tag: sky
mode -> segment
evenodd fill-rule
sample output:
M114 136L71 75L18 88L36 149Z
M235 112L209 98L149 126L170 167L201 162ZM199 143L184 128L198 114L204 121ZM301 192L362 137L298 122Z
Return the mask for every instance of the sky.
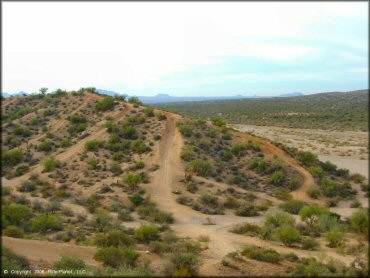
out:
M274 95L293 92L302 92L306 94L331 91L345 91L368 88L368 33L369 19L367 2L174 2L138 2L81 2L77 3L63 2L14 2L2 2L2 92L14 93L19 91L34 92L40 88L76 90L82 87L93 87L133 95L148 96L163 93L175 96L189 96Z

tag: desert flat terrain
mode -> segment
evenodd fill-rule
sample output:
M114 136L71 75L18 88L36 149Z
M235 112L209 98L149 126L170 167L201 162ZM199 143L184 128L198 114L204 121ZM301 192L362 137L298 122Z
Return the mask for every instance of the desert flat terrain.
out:
M289 146L295 147L302 151L309 151L316 154L321 161L329 161L341 168L347 168L353 173L358 173L368 177L368 133L355 131L338 131L320 130L308 129L288 128L269 126L263 126L236 124L230 124L229 126L237 130L244 132L248 132L268 139L272 141L279 142Z

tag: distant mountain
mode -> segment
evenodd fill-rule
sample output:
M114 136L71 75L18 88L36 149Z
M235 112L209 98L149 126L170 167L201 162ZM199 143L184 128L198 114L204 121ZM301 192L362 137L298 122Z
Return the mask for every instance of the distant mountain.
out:
M300 92L293 92L291 93L287 93L279 95L278 97L290 97L299 96L303 96L304 94Z
M24 96L28 95L28 93L23 91L20 91L20 92L12 94L6 92L2 92L2 96L5 98L8 98L14 96Z

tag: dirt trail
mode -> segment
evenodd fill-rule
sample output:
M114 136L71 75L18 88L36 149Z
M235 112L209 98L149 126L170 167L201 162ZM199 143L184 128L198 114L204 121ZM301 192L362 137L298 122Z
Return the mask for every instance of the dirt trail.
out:
M3 246L10 248L16 253L24 256L33 260L43 260L49 263L53 263L59 260L62 255L68 255L72 256L77 257L84 260L87 265L94 266L100 266L100 263L99 263L93 259L94 254L98 248L92 247L75 245L67 243L60 243L37 240L32 240L13 238L2 236L2 242Z
M185 237L196 238L202 235L208 235L210 239L208 250L204 252L205 257L203 266L200 272L202 275L202 269L207 269L207 266L221 261L226 254L239 249L246 244L253 244L273 248L282 253L295 252L298 256L305 257L313 256L319 257L321 252L299 250L282 246L275 242L262 241L258 238L238 235L229 232L229 229L235 225L248 222L251 223L263 223L263 216L253 217L241 217L233 215L215 215L210 217L217 225L204 225L208 216L193 210L186 206L177 203L172 192L172 184L183 177L183 169L180 158L180 154L183 143L182 136L176 128L175 123L176 118L172 115L168 115L166 130L163 135L156 157L152 159L159 159L161 167L158 171L152 174L152 183L147 185L146 190L151 196L151 199L156 202L159 208L172 213L176 221L171 227L179 236ZM324 250L327 254L340 260L347 264L352 261L352 257L341 256L330 250ZM310 179L307 184L310 185ZM270 148L272 146L266 145Z

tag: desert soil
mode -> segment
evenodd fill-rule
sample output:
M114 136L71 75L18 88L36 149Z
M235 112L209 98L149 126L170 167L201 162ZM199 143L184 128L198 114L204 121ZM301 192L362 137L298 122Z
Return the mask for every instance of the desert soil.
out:
M347 168L353 173L358 173L367 177L369 177L368 169L369 165L368 156L368 132L340 131L316 130L307 129L286 128L267 126L243 125L235 124L229 126L235 129L244 132L248 132L268 139L274 141L303 150L312 152L318 155L319 159L323 161L329 161L341 168Z

